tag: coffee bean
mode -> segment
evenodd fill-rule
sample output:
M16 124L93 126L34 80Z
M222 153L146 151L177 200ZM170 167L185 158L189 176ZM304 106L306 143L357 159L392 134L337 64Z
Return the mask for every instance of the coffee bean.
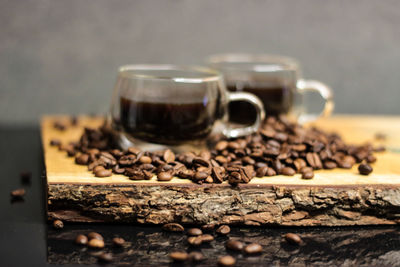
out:
M247 254L254 254L261 253L262 251L262 246L256 243L252 243L248 245L244 248L244 252Z
M113 257L111 253L102 253L98 256L98 260L102 262L108 263L113 261Z
M225 244L226 248L231 250L238 251L242 251L244 247L244 244L241 242L237 240L233 240L232 239L228 240Z
M30 171L24 171L20 173L20 176L22 183L27 184L29 184L31 182L32 174Z
M268 168L267 173L266 171L266 176L275 176L276 175L276 171L272 168Z
M218 168L219 167L213 167L212 170L212 176L214 179L212 180L216 183L221 183L223 182L223 178Z
M369 163L375 163L377 159L374 155L368 155L366 161Z
M180 251L174 251L176 252L171 252L169 255L170 258L174 261L181 262L186 261L189 257L189 256L186 252Z
M101 178L105 177L109 177L112 176L112 172L111 170L103 169L104 170L99 170L94 173L95 176Z
M53 227L56 229L62 229L64 226L63 222L60 220L54 220L53 223Z
M228 143L228 148L232 150L235 150L240 148L240 144L236 142L232 142L234 141Z
M116 237L112 239L113 244L118 247L123 247L124 243L125 245L125 241L124 239L119 237Z
M215 224L204 224L206 225L202 225L201 228L203 231L208 232L214 230L215 226Z
M200 181L204 180L209 176L208 173L204 172L199 171L201 172L196 172L193 178L191 178L195 181Z
M198 157L197 157L193 159L192 163L194 164L198 164L202 166L209 167L209 165L210 165L208 161L203 159L204 158Z
M58 139L51 139L50 141L50 145L53 146L60 146L61 145L61 141Z
M256 177L262 178L262 177L266 176L267 172L269 167L267 166L263 166L265 167L258 168L256 172Z
M373 169L370 165L363 163L358 166L358 170L361 175L369 175L373 170Z
M112 171L117 174L124 174L125 172L125 168L122 168L118 165L117 165L113 167Z
M89 240L93 239L104 240L104 238L98 233L94 232L90 232L87 236Z
M99 165L95 167L94 166L93 171L94 173L98 171L105 170L104 166L100 165Z
M163 155L163 158L167 163L175 161L175 154L169 149L165 150L165 151Z
M88 241L88 238L84 235L81 234L77 236L75 240L75 243L79 245L87 245Z
M177 223L167 223L162 226L162 228L164 231L175 232L182 232L184 231L184 227L181 225Z
M197 236L202 235L202 230L198 228L190 228L189 230L188 228L187 234L190 236Z
M208 234L204 234L200 236L201 239L203 243L208 243L214 240L214 237L212 235Z
M309 165L315 169L322 169L322 163L317 153L313 152L315 153L307 153L306 155L306 159Z
M151 157L147 156L142 156L141 158L140 156L139 162L143 164L150 164L152 161Z
M221 225L221 226L217 228L216 233L223 235L226 235L230 233L230 227L227 225Z
M157 176L157 180L160 181L170 181L173 177L172 173L170 172L160 172Z
M226 149L228 146L228 142L226 141L220 141L215 145L215 149L218 151L221 151Z
M199 246L201 245L203 241L201 237L202 236L189 236L187 240L190 245L193 246Z
M289 167L284 167L283 169L282 167L281 173L284 175L288 176L292 176L296 174L295 170Z
M337 164L333 161L325 161L323 165L325 169L333 169L337 167Z
M292 233L286 233L288 234L284 234L286 235L284 236L287 242L294 245L299 245L303 243L303 242L299 235Z
M88 243L88 246L92 248L99 249L104 248L105 245L103 240L96 239L94 238L95 239L90 239Z
M219 155L220 156L216 156L215 160L221 164L224 164L228 162L228 159L226 157Z
M201 252L193 251L191 252L190 252L188 257L191 261L195 262L199 262L205 260L205 257Z
M22 198L24 197L26 192L25 193L25 189L21 188L19 189L13 190L11 193L11 197L16 198Z
M230 266L234 266L236 262L235 258L234 258L231 256L227 255L227 256L220 257L218 260L218 265L221 266L225 267Z
M83 154L79 155L79 156L75 158L75 163L81 165L87 165L87 164L89 160L89 155L87 154Z
M312 179L314 176L314 172L312 171L308 171L310 172L303 172L302 175L302 177L300 178L305 179Z

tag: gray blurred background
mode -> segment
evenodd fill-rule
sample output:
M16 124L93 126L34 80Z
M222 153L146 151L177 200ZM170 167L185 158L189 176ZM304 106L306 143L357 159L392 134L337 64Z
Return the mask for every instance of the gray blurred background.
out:
M0 124L36 123L41 114L58 113L103 113L107 111L118 66L129 63L200 63L207 55L223 52L277 53L296 57L302 63L304 77L322 80L334 88L337 113L361 113L400 114L400 108L400 2L368 0L343 1L303 0L290 1L196 0L141 1L77 0L38 0L32 1L0 0Z

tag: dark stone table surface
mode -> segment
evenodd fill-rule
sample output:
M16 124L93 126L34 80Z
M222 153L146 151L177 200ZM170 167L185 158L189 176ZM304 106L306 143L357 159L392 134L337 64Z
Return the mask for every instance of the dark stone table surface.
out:
M0 266L38 266L55 265L70 266L84 264L97 265L97 251L75 245L73 241L77 234L95 231L105 236L106 246L105 251L113 252L115 265L138 266L182 266L169 262L168 253L173 250L201 251L207 259L195 266L216 266L217 258L222 255L232 254L237 260L237 266L364 266L400 266L400 227L387 227L301 228L266 228L234 227L229 237L241 239L246 242L257 242L264 246L263 253L254 257L226 251L224 244L228 237L218 237L210 244L194 249L187 246L185 235L162 232L159 226L125 225L100 225L68 224L61 230L56 230L45 220L45 189L44 172L41 153L40 131L38 127L20 127L0 126L0 170L1 174L0 185ZM305 242L303 246L288 245L281 236L288 232L299 233ZM24 201L11 202L10 191L21 187L25 188L27 192ZM117 236L123 237L128 243L124 248L114 248L111 244L111 239ZM19 176L21 171L32 171L32 179L30 184L23 184Z

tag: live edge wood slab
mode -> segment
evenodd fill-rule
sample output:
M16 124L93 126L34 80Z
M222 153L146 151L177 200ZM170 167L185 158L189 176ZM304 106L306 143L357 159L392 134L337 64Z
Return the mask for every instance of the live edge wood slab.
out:
M53 137L66 142L79 140L84 126L96 127L102 123L102 119L84 116L78 117L78 126L70 126L64 132L53 128L54 121L70 121L68 116L45 116L41 122L42 137L47 183L47 215L49 220L58 219L74 222L112 222L154 224L161 224L172 222L195 224L215 223L220 224L304 226L333 226L356 225L400 224L400 146L400 117L359 116L339 115L313 123L318 127L341 134L347 142L360 143L373 140L377 132L386 134L386 140L379 142L387 147L389 151L377 154L378 161L373 165L374 171L370 176L362 176L358 174L356 167L350 170L337 169L317 171L313 180L302 180L298 174L293 177L282 176L255 178L248 184L243 184L233 187L226 183L218 184L197 185L188 180L174 178L169 182L159 182L154 178L148 181L132 181L122 175L116 175L106 178L96 178L85 167L74 164L74 159L48 144Z

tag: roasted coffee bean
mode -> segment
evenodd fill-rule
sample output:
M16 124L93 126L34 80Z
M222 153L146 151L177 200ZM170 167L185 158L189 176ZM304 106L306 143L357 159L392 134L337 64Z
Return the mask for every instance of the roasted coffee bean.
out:
M226 235L230 233L230 227L227 225L222 225L216 229L216 233L223 235Z
M112 241L114 245L115 246L119 247L123 247L124 243L125 245L125 241L124 239L119 237L116 237L112 239Z
M160 181L170 181L173 177L172 173L170 172L159 172L161 173L157 174L157 180Z
M75 243L79 245L87 245L88 241L88 238L84 235L81 234L79 235L75 238Z
M358 166L358 170L361 175L369 175L373 170L373 169L370 165L363 163Z
M327 169L333 169L337 167L337 166L336 162L332 161L325 161L323 164L324 168Z
M100 165L96 166L93 168L93 171L94 173L102 170L105 170L104 166Z
M208 234L204 234L198 237L202 238L201 239L203 243L208 243L214 240L214 237L212 235Z
M87 165L87 164L89 161L89 155L87 154L83 154L79 155L79 156L75 158L75 163L81 165Z
M56 121L53 123L53 127L58 130L62 131L66 130L66 126L65 123L64 123L60 121Z
M87 236L89 240L93 239L104 240L104 238L98 233L94 232L90 232Z
M53 146L60 146L61 145L61 141L58 139L51 139L50 141L50 145Z
M236 262L235 258L231 257L233 256L228 255L227 256L223 256L218 259L218 265L224 267L230 266L234 266Z
M244 248L244 252L247 254L257 254L262 252L262 246L256 243L252 243L248 245Z
M302 175L302 177L300 178L305 179L312 179L314 176L314 172L312 171L307 171L309 172L303 172Z
M121 168L121 167L117 165L113 167L113 172L117 174L124 174L125 172L125 168Z
M92 248L99 249L105 248L104 247L105 245L103 240L101 240L94 238L95 239L90 239L88 243L88 246Z
M292 233L286 233L288 234L284 234L286 235L284 236L287 242L294 245L299 245L303 243L303 242L299 235Z
M241 182L242 180L241 176L239 172L233 172L229 174L228 179L229 184L235 185Z
M298 172L299 171L302 169L302 168L307 166L307 164L305 160L301 158L298 158L294 160L293 164Z
M209 165L210 165L208 161L200 157L197 157L193 159L192 163L194 164L198 164L202 166L209 167Z
M295 170L289 167L284 167L283 169L282 167L281 173L284 175L288 176L292 176L296 174Z
M240 148L240 144L238 142L234 142L232 141L228 143L228 148L232 150L235 150Z
M162 226L162 228L164 231L175 232L182 232L184 231L184 227L181 225L177 223L167 223Z
M22 183L27 184L29 184L31 182L32 174L30 171L24 171L20 173L20 176Z
M368 155L366 159L367 163L372 163L376 162L377 158L373 155Z
M189 230L188 228L187 235L192 236L197 236L202 235L202 230L198 228L190 228Z
M237 240L233 240L232 239L228 240L225 244L226 248L231 250L238 251L242 251L244 247L244 244L241 242Z
M63 222L60 220L54 220L53 223L53 227L56 229L62 229L64 226Z
M207 225L202 225L201 228L203 232L209 232L214 230L215 228L215 224L205 224Z
M199 171L197 172L196 172L192 179L195 181L200 181L204 180L209 176L208 173Z
M322 163L317 153L307 153L306 155L306 159L309 165L315 169L322 169Z
M143 164L150 164L152 161L151 157L147 156L142 156L141 158L140 156L139 162Z
M25 193L25 189L21 188L19 189L13 190L11 193L11 197L16 198L22 198L24 197L26 192Z
M165 150L165 151L163 155L163 158L167 163L175 161L175 154L169 149Z
M255 160L248 156L247 156L243 158L242 161L247 164L252 165L254 165L256 163Z
M142 151L138 148L134 147L129 147L127 151L132 154L137 155Z
M189 253L189 260L193 261L194 262L199 262L205 260L205 257L201 252L193 251Z
M267 173L266 171L266 176L275 176L276 175L276 171L272 168L268 168Z
M98 255L98 260L102 262L108 263L113 261L113 257L111 253L100 253L102 254Z
M149 163L145 163L147 164L143 164L139 165L139 169L144 170L154 170L155 168L155 166Z
M170 258L174 261L181 262L186 261L189 257L189 256L186 252L180 251L174 251L176 252L171 252L169 255Z
M220 141L215 145L215 149L218 151L221 151L226 149L228 146L228 142L226 141Z
M216 183L221 183L223 182L223 178L218 168L217 167L213 167L212 169L212 173L213 181Z
M105 177L109 177L112 176L112 171L107 169L102 169L104 170L99 170L95 172L94 171L95 176L101 178Z
M203 241L201 237L202 236L189 236L187 239L188 243L192 246L199 246L201 245Z
M228 159L226 157L219 155L220 156L216 156L215 160L221 164L224 164L228 162Z
M265 167L258 168L256 172L256 177L262 178L262 177L266 176L267 172L269 167L267 166L263 166Z

